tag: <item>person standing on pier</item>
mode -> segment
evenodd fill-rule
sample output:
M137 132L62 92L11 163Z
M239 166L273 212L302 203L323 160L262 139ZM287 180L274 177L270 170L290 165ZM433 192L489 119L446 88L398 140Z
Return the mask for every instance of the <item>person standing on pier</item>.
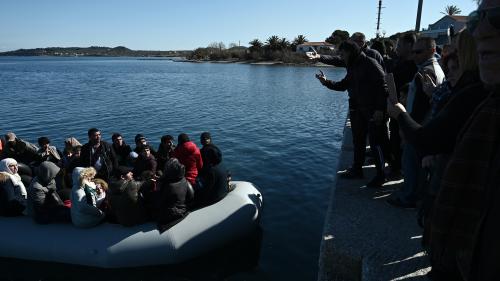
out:
M500 269L498 265L500 258L500 228L499 224L500 214L500 74L500 0L482 0L478 10L469 15L467 28L472 34L476 42L479 59L479 70L481 79L490 91L490 95L478 106L470 119L464 125L455 145L455 149L446 168L435 203L431 226L431 258L433 262L432 275L433 280L497 280L500 275Z
M360 32L356 32L351 35L350 40L358 45L361 50L365 55L374 59L381 65L383 69L385 69L384 60L383 56L376 50L369 47L366 42L366 38L364 34ZM323 63L334 66L339 67L347 67L346 62L339 56L321 55L317 53L312 54L307 54L309 59L316 59Z
M384 71L379 63L374 59L367 56L355 42L348 40L339 45L340 54L347 67L347 75L339 82L328 80L322 72L315 76L322 84L330 89L337 91L348 91L349 97L350 118L352 126L354 150L354 162L351 168L347 169L342 175L345 178L363 178L363 173L362 169L365 159L366 136L369 136L370 145L374 155L377 172L377 175L366 185L369 187L380 187L385 181L384 167L385 163L382 145L388 141L383 138L387 136L386 116L386 99L388 92Z

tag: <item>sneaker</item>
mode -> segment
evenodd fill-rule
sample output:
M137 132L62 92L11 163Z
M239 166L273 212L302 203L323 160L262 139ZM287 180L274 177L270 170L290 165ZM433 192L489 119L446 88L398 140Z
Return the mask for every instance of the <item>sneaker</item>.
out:
M362 179L363 177L363 173L362 169L354 168L350 168L340 172L340 176L343 178L348 179Z
M368 182L366 186L370 188L377 188L382 187L383 184L387 181L385 177L386 176L376 175L372 180Z
M387 203L394 207L405 209L415 209L416 207L416 203L414 202L405 202L401 201L401 199L397 197L393 198L390 198L386 200Z

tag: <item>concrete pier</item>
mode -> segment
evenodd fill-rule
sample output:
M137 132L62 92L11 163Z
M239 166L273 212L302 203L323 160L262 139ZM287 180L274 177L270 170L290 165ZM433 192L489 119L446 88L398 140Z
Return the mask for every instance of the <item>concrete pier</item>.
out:
M374 189L364 186L375 174L375 166L367 166L363 168L365 178L361 180L349 180L338 177L333 185L326 217L320 251L318 281L337 280L413 280L428 280L425 275L430 269L428 260L421 248L421 241L422 229L417 225L416 216L416 210L401 209L390 206L386 201L389 195L400 188L402 181L386 183L382 188ZM337 170L344 170L352 163L353 155L352 136L349 121L345 127L342 149Z

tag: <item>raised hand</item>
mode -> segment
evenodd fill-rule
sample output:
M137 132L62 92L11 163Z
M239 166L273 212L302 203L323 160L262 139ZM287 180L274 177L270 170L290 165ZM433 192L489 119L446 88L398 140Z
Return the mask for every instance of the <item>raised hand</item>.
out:
M311 52L307 52L305 53L306 57L307 57L312 60L320 59L321 55L316 52L317 51L313 51Z
M323 70L319 70L319 73L315 74L315 76L321 83L321 84L325 85L325 84L327 80L326 76L325 75L322 71Z

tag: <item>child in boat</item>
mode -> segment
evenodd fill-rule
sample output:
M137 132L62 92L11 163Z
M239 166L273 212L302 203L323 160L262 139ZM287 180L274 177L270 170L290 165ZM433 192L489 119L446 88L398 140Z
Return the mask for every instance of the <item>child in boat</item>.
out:
M105 215L98 207L98 203L102 202L105 196L105 192L98 194L96 184L92 181L97 171L92 167L86 168L76 167L73 172L73 180L71 216L73 224L78 227L91 227L97 225L104 219Z

